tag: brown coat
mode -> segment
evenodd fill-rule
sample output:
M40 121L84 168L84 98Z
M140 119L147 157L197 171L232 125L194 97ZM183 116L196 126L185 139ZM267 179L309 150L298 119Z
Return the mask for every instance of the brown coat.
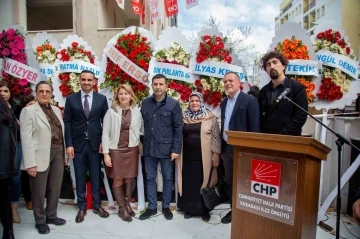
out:
M212 160L216 160L213 156L215 153L220 154L221 152L221 142L219 125L216 117L212 117L202 122L200 132L202 157L203 169L203 174L204 176L203 183L201 188L206 188L209 179L210 173L212 166ZM182 194L182 164L183 166L182 150L179 157L176 161L178 168L178 190L181 197ZM217 171L214 167L210 183L210 187L216 184L218 180L217 175ZM185 125L187 120L184 119Z

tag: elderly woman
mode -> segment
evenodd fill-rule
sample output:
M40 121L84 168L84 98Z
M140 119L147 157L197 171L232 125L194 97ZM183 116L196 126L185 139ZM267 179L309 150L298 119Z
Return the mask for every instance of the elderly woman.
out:
M183 147L181 155L177 163L179 168L178 179L179 192L180 196L178 202L178 207L185 212L184 218L188 219L194 216L200 216L205 222L210 220L209 210L205 206L202 197L200 193L200 189L205 188L209 180L212 167L218 167L221 150L221 142L219 125L216 118L204 105L202 94L195 92L190 95L189 106L187 110L185 110L183 118L184 122L183 129ZM217 184L217 170L212 170L210 186Z
M17 134L17 159L16 163L17 169L17 175L12 178L10 188L10 199L12 208L13 220L14 223L21 223L21 219L18 213L18 204L21 192L21 172L20 167L22 159L22 150L21 148L20 133L18 129ZM22 107L14 102L11 96L11 90L8 82L4 81L0 81L0 95L5 101L7 105L11 110L17 121L19 118ZM18 123L16 120L16 126L19 127Z
M0 98L0 163L0 217L1 223L3 227L3 239L7 239L14 238L13 227L13 222L11 205L9 197L9 193L11 178L16 175L17 171L16 166L16 130L17 132L16 120L8 106L6 101L1 97Z
M53 91L52 85L45 81L40 81L36 86L36 93L37 103L23 109L20 115L20 120L21 138L23 153L23 160L21 168L27 171L30 176L30 181L32 193L32 201L36 226L35 226L40 234L46 234L50 232L49 224L60 226L66 224L65 220L57 217L57 210L64 168L64 163L68 164L65 156L64 133L64 126L60 110L56 107L50 105ZM47 199L46 204L46 209L44 208L45 194Z
M142 116L139 109L134 107L136 100L135 94L129 85L121 85L115 90L113 105L107 112L103 121L103 127L102 144L107 176L113 179L113 184L112 186L114 195L119 207L118 215L122 220L130 222L135 214L130 205L133 181L138 174L139 139L142 126Z

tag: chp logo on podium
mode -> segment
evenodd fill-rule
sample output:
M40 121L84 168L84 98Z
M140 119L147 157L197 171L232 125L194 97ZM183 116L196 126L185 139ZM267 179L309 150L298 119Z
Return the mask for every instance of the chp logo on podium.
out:
M251 164L251 193L259 195L268 197L279 200L280 192L281 167L280 163L265 161L264 160L252 159Z

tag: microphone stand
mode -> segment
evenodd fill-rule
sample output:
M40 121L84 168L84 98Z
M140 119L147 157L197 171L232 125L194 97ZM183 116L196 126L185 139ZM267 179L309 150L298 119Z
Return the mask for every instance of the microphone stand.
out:
M282 99L286 99L290 102L296 106L321 125L323 126L337 137L336 143L337 147L338 155L338 163L337 168L338 166L337 174L338 172L337 185L337 200L336 209L337 213L336 218L336 239L340 239L340 220L341 200L341 194L340 196L341 190L341 185L340 187L341 179L341 154L342 148L344 144L345 143L352 147L356 149L360 152L360 149L358 148L350 142L343 136L340 134L335 132L327 126L317 119L304 109L285 95Z

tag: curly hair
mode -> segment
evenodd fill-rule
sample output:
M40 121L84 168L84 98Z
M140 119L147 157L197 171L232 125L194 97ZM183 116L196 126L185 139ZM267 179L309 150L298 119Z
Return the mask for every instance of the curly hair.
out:
M267 53L261 58L261 64L262 68L266 71L266 65L269 60L269 59L274 58L278 59L285 67L285 70L289 62L288 61L283 55L282 53L275 51L271 51Z

